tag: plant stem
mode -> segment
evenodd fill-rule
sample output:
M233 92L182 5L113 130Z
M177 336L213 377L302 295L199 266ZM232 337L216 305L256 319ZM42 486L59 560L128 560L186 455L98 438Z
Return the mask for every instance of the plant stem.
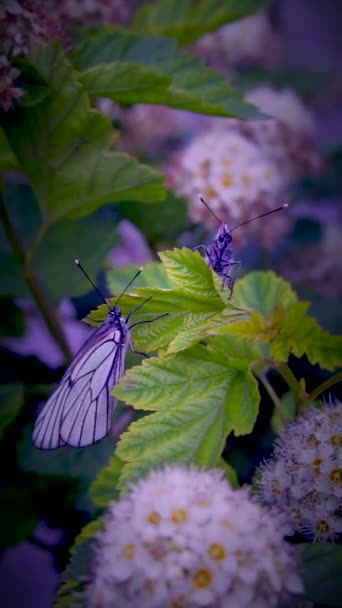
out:
M287 424L288 418L281 402L278 396L269 382L265 374L261 373L256 376L260 380L275 406L280 416L281 420L284 424Z
M72 355L62 327L45 290L38 278L32 271L31 266L26 264L26 258L24 249L22 247L8 213L1 193L0 194L0 219L3 225L8 241L17 260L17 264L21 271L24 279L38 307L51 334L65 357L67 364L71 361Z
M294 395L297 403L300 404L307 396L301 385L298 381L294 375L292 371L286 363L274 361L273 366L282 376L287 383Z
M311 394L307 395L304 401L305 402L314 401L318 396L319 395L335 384L342 381L342 372L339 372L339 373L334 376L333 376L321 384L313 390Z

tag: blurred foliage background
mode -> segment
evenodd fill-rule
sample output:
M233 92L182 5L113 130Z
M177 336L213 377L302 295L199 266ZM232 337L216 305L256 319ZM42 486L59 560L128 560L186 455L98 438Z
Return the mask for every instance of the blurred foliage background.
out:
M105 295L119 294L139 264L147 265L136 286L168 286L156 262L158 250L184 245L191 248L208 241L217 227L196 195L201 191L220 218L231 226L288 201L289 210L234 233L235 257L242 261L242 274L251 269L273 269L292 283L301 298L312 301L310 312L324 328L335 334L341 332L342 318L338 304L341 294L341 226L342 162L340 120L341 82L338 67L337 2L323 3L266 1L160 0L152 3L117 0L90 3L73 0L41 3L30 0L6 1L0 8L0 109L1 233L0 330L1 334L0 447L3 462L0 534L3 561L7 559L6 549L26 541L53 555L56 571L64 569L69 548L81 527L98 513L87 492L98 471L107 463L121 432L136 414L121 405L111 437L89 448L41 452L33 447L30 436L37 412L90 331L80 321L99 300L72 262L78 257ZM228 440L229 462L237 470L240 482L250 481L256 463L269 454L275 432L270 423L271 407L267 394L262 392L262 409L252 435ZM330 375L303 359L291 361L294 374L306 377L310 391ZM134 365L141 357L128 353L126 367ZM49 543L47 530L58 530L57 541ZM286 390L277 378L279 392Z

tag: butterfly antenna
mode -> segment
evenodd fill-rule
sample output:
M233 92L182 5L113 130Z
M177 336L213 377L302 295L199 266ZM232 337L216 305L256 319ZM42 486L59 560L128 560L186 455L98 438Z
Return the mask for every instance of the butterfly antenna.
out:
M102 294L92 280L81 264L78 259L74 259L75 263L87 279L90 283L100 298L108 307L110 310L110 307Z
M201 195L199 195L199 197L201 201L206 207L209 211L222 226L223 224L222 220L220 220L213 210L212 210Z
M129 282L125 288L118 297L114 305L115 306L116 306L121 298L127 291L132 284L141 273L143 271L143 267L140 267L139 269L133 277Z
M245 225L253 221L279 211L283 209L288 207L288 205L289 204L285 203L284 204L277 208L257 216L239 224L230 230L230 232L232 232L237 228L241 226Z

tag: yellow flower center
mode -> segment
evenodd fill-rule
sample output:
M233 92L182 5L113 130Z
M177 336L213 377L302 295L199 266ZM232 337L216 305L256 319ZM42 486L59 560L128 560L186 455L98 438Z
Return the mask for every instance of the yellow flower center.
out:
M204 188L204 193L203 191L204 198L209 198L207 199L213 198L217 195L216 191L210 186L208 186Z
M337 446L342 446L342 435L332 435L330 439L332 445Z
M271 486L271 490L272 494L278 494L280 491L280 484L278 480L276 479L272 479L270 486Z
M208 553L211 558L216 561L219 561L225 558L226 554L225 548L221 545L217 543L212 543L208 548Z
M330 533L330 527L328 523L324 520L321 520L316 524L315 529L316 531L318 536L324 536Z
M320 466L322 462L323 461L319 458L317 458L312 462L313 472L319 474L320 474Z
M199 589L204 589L210 586L212 582L212 575L209 570L204 569L200 569L195 572L195 573L192 578L193 586Z
M228 175L224 175L221 179L221 185L224 187L228 187L232 186L233 182L233 180L231 176L227 174Z
M244 184L245 185L250 185L252 180L251 179L250 175L246 174L245 173L242 177L242 181Z
M180 524L184 522L188 519L188 515L186 510L184 509L177 509L173 511L171 515L171 521L176 524Z
M329 475L330 481L334 484L338 485L342 483L342 469L335 469L331 470Z
M123 558L126 559L131 559L134 557L135 553L135 545L131 544L127 544L123 546L121 552Z
M159 524L161 519L160 515L156 512L153 512L149 513L146 519L147 519L148 523L152 524L153 525L157 525Z
M308 447L315 447L319 445L319 441L318 440L314 435L311 435L306 438L305 443Z

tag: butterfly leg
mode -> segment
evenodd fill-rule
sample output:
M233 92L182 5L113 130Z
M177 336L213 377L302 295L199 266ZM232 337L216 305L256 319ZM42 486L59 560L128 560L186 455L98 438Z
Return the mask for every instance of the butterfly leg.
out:
M202 244L200 245L193 248L192 247L192 251L195 251L199 249L203 249L206 250L206 249L205 245Z

